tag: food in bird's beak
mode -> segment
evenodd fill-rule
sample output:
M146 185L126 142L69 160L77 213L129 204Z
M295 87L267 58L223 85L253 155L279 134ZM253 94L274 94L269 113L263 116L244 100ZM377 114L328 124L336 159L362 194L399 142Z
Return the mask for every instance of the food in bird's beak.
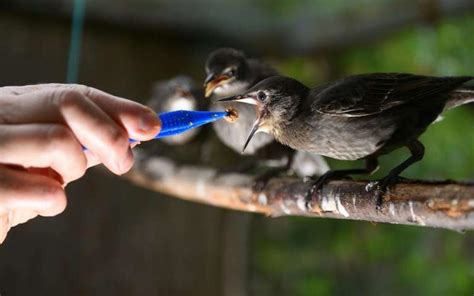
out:
M226 106L226 107L225 111L229 114L223 118L228 122L232 123L236 121L237 121L238 117L239 117L238 110L235 108L231 106Z
M231 78L227 75L222 74L215 77L210 75L206 78L205 87L205 98L210 97L215 89L216 88L226 83L226 82Z

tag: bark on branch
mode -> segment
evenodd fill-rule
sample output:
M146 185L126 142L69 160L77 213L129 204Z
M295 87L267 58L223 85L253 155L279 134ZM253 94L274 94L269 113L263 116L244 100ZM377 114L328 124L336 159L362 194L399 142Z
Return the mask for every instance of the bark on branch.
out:
M346 219L445 228L460 231L474 229L474 183L463 183L451 181L434 182L430 181L405 181L393 186L385 197L385 201L380 211L376 211L374 194L365 190L367 182L361 181L332 181L325 185L320 196L313 197L312 209L308 211L305 206L304 197L310 185L297 178L276 178L270 181L260 193L252 190L253 176L231 173L219 173L214 169L192 166L181 166L166 158L153 157L144 159L139 157L134 168L124 177L136 185L183 199L230 209L260 213L273 217L285 215Z

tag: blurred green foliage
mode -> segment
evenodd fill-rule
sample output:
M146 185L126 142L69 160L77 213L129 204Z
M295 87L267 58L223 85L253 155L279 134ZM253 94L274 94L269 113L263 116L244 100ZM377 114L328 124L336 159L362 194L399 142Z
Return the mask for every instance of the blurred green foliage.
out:
M252 256L255 271L252 288L256 295L402 295L472 295L474 291L474 235L470 233L462 234L444 230L337 220L292 217L273 220L269 223L265 218L258 218L258 226L254 228L254 252ZM435 27L418 27L407 30L391 38L363 48L357 48L338 55L338 67L345 75L370 72L407 72L436 75L474 75L474 16L461 19L446 20ZM424 160L412 166L403 175L408 177L434 179L474 179L474 109L470 106L464 106L446 113L442 121L433 125L421 138L427 149ZM318 67L325 64L324 58L309 59L300 57L278 62L280 70L311 85L321 81L325 75ZM408 156L407 152L402 149L381 159L381 171L374 177L380 177ZM357 166L352 162L331 161L332 167L342 167Z

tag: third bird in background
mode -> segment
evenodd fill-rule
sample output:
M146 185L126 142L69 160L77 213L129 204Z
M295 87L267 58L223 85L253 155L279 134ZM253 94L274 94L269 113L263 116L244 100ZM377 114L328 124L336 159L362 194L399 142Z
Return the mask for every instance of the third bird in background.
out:
M153 87L151 99L146 104L157 113L167 112L181 110L190 110L195 111L204 109L208 106L205 103L203 89L197 86L193 79L187 76L181 75L170 79L156 82ZM168 144L173 145L181 145L189 142L199 133L200 127L175 136L161 139Z

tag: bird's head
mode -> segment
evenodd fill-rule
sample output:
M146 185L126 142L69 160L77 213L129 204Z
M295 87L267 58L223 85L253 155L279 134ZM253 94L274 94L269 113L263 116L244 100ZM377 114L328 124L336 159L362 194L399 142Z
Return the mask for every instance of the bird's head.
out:
M220 48L211 53L206 62L206 78L204 83L205 91L205 96L208 97L215 93L219 95L229 95L244 88L244 89L248 88L248 84L246 82L246 78L250 70L244 53L232 48Z
M159 81L154 84L151 98L146 104L157 113L167 112L179 110L198 110L200 101L198 99L200 98L196 92L196 85L194 80L188 76L180 75L168 80ZM198 131L196 128L185 133L170 137L165 138L162 140L168 144L174 145L183 144L190 141L196 135Z
M157 113L179 110L197 110L197 101L193 90L195 87L195 83L190 77L181 75L168 80L156 82L153 87L152 93L152 97L147 104Z
M191 78L187 76L181 75L169 80L168 86L173 94L174 97L182 97L184 98L193 97L192 90L192 89L196 87L194 82Z
M218 100L220 102L224 102L233 101L255 105L256 107L256 119L246 141L242 151L244 151L250 141L255 134L259 132L266 132L277 136L282 127L291 123L291 120L297 109L301 100L305 98L309 92L309 88L298 81L289 77L277 76L273 76L260 82L248 90L243 94Z

